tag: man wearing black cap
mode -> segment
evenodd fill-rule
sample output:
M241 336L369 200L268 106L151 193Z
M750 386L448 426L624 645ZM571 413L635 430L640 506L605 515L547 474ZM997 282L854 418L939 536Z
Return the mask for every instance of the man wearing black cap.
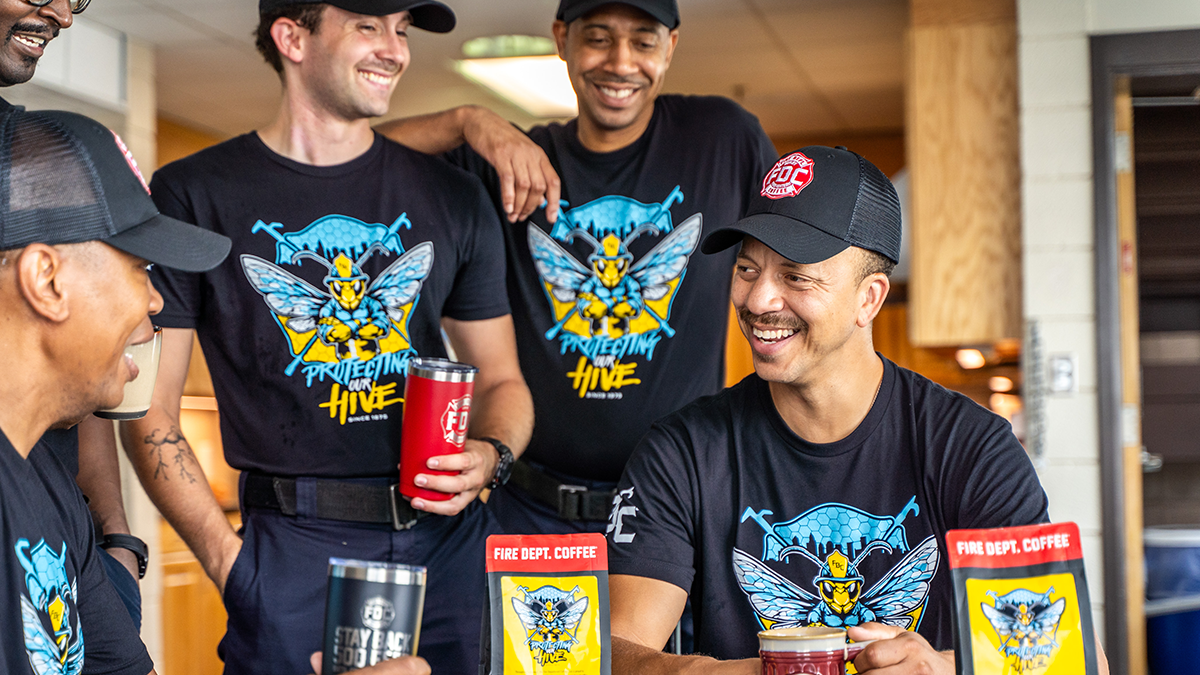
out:
M97 122L67 112L29 113L10 111L0 118L5 146L0 153L0 325L4 326L0 363L0 611L0 672L15 673L80 672L86 656L87 671L144 675L153 667L132 623L101 568L88 509L69 472L43 437L48 429L73 426L96 410L120 404L125 384L139 375L125 348L153 338L150 316L160 310L163 300L148 279L148 262L197 272L217 265L229 252L230 240L158 214L141 177L118 138Z
M1047 500L1029 460L1005 420L875 353L870 328L889 291L889 273L900 256L900 210L895 190L884 175L862 157L848 151L814 146L787 155L767 174L746 218L708 234L701 249L709 254L739 246L731 296L743 334L752 348L756 374L720 394L698 401L656 424L638 447L621 481L610 542L613 669L623 673L696 671L758 673L756 633L764 628L816 625L847 627L853 640L879 639L854 660L859 673L895 666L886 673L954 672L952 586L944 553L947 529L1000 527L1047 522ZM690 593L695 615L697 652L712 656L664 656L660 651Z
M383 114L409 59L407 32L413 26L446 33L455 25L452 11L433 0L260 0L259 48L284 82L279 114L269 125L162 168L153 177L154 198L163 212L231 237L235 256L205 275L165 272L155 278L164 294L162 359L153 407L143 420L122 425L124 444L148 492L222 591L230 621L219 651L228 673L301 672L322 642L329 557L425 565L430 569L418 650L437 673L461 673L475 670L485 589L482 559L484 538L497 528L476 496L527 442L533 414L519 367L504 286L503 244L495 212L478 179L441 161L404 148L372 133L369 118ZM450 475L419 474L417 485L446 494L446 501L402 498L396 490L406 367L414 357L447 357L443 329L459 360L478 366L464 452L431 459L428 465ZM194 332L198 336L216 389L226 461L243 472L240 497L244 529L241 538L230 528L177 424ZM405 648L403 641L374 640L361 646L369 663Z
M704 230L743 216L755 184L778 156L756 119L732 101L717 97L660 95L679 35L680 16L675 0L561 0L552 30L578 99L580 113L574 121L532 128L528 136L544 150L561 180L562 215L535 211L529 219L512 217L504 229L508 266L508 292L514 314L521 364L534 398L537 423L525 457L516 464L507 489L495 491L488 504L509 532L605 531L615 484L636 443L656 419L722 387L731 253L706 257L693 254ZM439 136L454 118L447 113L385 126L397 139L428 151L437 139L457 141L458 135ZM452 160L484 178L501 214L509 213L499 175L464 146L450 155Z

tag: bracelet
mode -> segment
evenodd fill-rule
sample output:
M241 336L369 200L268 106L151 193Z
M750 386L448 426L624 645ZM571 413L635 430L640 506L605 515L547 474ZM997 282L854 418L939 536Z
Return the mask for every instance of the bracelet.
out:
M145 542L136 536L125 534L106 534L98 544L101 549L120 548L130 551L135 555L138 565L138 580L144 578L147 570L149 551Z

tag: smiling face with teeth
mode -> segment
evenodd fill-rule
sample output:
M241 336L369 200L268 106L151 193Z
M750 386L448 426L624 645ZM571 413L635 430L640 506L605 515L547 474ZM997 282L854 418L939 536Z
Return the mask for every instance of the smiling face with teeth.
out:
M300 60L290 77L286 77L287 87L297 89L313 108L346 121L356 121L385 114L389 108L391 96L410 58L406 36L412 19L406 11L383 16L372 16L352 13L333 6L327 6L316 32L306 34L299 53L291 52L290 60L298 56Z
M751 346L756 373L767 382L804 386L825 382L853 369L853 363L877 362L871 341L871 324L887 293L889 282L885 274L862 275L864 251L853 246L819 263L799 264L787 259L756 239L747 236L738 255L731 292L740 327Z
M37 7L22 0L0 0L0 28L3 32L4 41L0 48L0 86L9 86L26 82L33 76L37 63L49 41L56 37L60 30L71 26L73 18L68 0L55 0L42 7Z
M584 146L595 151L613 151L636 141L646 129L653 114L654 101L661 89L679 35L641 10L614 2L568 24L556 20L553 29L560 57L566 62L571 81L579 102L578 135Z

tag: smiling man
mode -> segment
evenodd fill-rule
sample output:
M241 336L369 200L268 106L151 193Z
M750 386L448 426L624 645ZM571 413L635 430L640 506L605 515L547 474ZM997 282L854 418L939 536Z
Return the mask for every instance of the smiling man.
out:
M746 218L709 234L702 251L713 253L739 245L731 295L742 332L752 349L756 373L716 396L701 400L656 424L640 445L622 478L609 549L614 671L628 674L690 672L758 674L756 633L764 628L816 625L847 627L854 640L879 639L854 660L858 672L953 673L953 590L944 550L946 530L1022 525L1047 521L1047 500L1031 464L1006 421L972 402L888 361L873 350L871 326L889 292L889 273L900 257L900 206L892 183L865 159L846 150L813 146L788 154L766 176ZM673 656L660 653L690 593L695 612L697 652L712 656Z
M485 179L500 214L510 216L504 230L508 267L508 295L513 308L521 365L534 397L537 424L525 456L515 466L509 486L494 493L488 503L509 533L605 531L617 481L637 442L656 419L722 387L731 252L713 256L694 255L702 234L716 225L741 218L758 181L778 156L755 117L726 98L661 94L680 36L681 17L675 0L561 0L552 31L580 105L576 120L531 128L527 135L544 151L561 181L561 215L551 221L553 208L516 218L501 176L465 145L450 154L451 160ZM469 117L470 108L384 126L392 137L426 151L444 151L462 138L454 122Z
M478 179L440 160L416 153L373 133L369 118L383 114L410 59L408 32L414 27L447 33L456 21L449 7L431 0L259 0L258 47L284 83L278 115L270 124L158 170L151 187L162 212L231 237L236 255L205 275L165 272L156 278L164 294L162 359L152 409L143 420L122 424L122 439L145 488L223 593L230 621L219 650L227 672L240 674L301 672L322 642L329 557L425 565L430 569L418 648L436 673L474 672L486 591L482 544L495 525L476 496L527 442L533 421L529 395L519 369L504 285L503 245L497 217ZM417 484L445 495L446 501L402 499L396 491L406 368L413 357L447 357L443 329L459 360L479 367L463 453L434 458L429 465L450 475L420 474ZM242 536L229 527L178 424L193 336L198 335L216 390L226 460L242 472ZM374 642L368 659L390 655L398 645Z
M46 430L72 427L97 409L114 407L121 402L125 385L139 374L125 349L154 337L150 317L162 308L162 298L148 279L148 261L199 272L217 265L229 251L229 240L158 214L139 175L115 135L94 120L63 112L29 113L11 110L0 115L0 201L5 205L0 217L0 353L0 645L0 673L91 672L146 675L153 667L129 616L105 576L87 507L70 474L44 436Z
M70 28L74 15L83 11L91 0L0 0L0 30L3 36L3 42L0 46L0 86L10 86L27 82L34 74L36 66L48 43L57 36L62 29ZM0 99L0 110L10 105Z

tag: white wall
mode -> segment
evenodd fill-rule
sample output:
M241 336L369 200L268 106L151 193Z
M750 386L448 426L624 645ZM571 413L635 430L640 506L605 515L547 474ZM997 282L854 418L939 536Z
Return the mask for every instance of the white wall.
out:
M1038 466L1054 519L1075 521L1080 526L1096 625L1101 631L1104 624L1102 503L1099 458L1094 263L1094 235L1089 34L1200 27L1200 0L1018 0L1020 78L1024 272L1024 309L1027 320L1037 320L1041 329L1043 355L1068 352L1079 357L1079 393L1045 399L1045 460Z

